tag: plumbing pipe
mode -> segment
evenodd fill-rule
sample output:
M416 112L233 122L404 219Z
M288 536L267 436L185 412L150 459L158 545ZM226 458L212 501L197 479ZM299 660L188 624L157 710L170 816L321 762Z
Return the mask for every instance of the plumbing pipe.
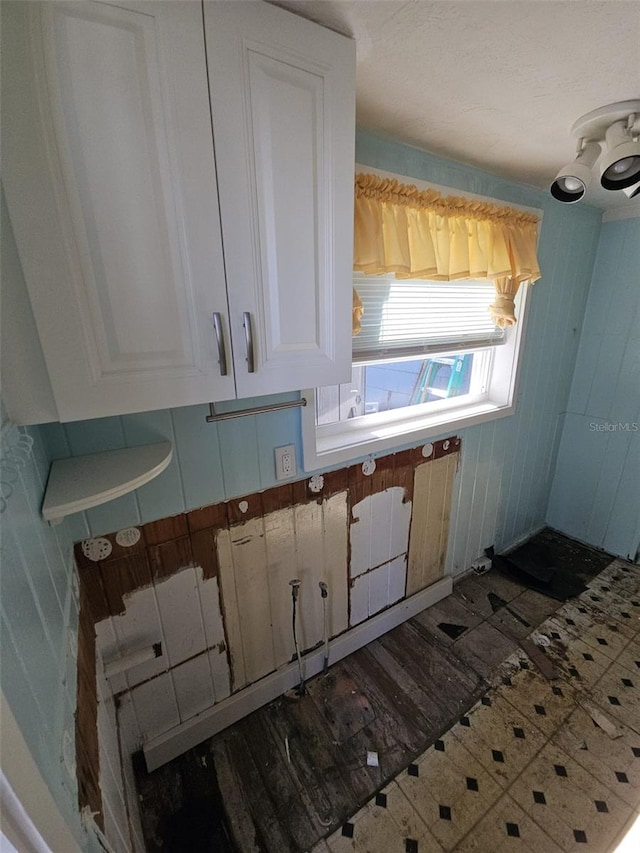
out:
M328 601L328 588L326 583L320 580L319 585L323 602L323 628L324 650L324 659L323 670L326 674L329 664L329 653L328 620L328 611L327 607Z
M289 582L292 589L292 627L294 646L298 664L300 682L296 692L299 696L304 695L306 691L305 687L301 657L297 641L296 626L296 603L298 598L301 581L298 579L293 579Z

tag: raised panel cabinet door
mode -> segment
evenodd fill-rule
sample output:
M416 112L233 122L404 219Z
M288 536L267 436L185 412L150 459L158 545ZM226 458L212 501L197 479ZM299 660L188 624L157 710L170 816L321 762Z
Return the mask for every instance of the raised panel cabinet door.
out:
M355 87L355 45L349 39L285 11L261 2L203 2L210 90L238 397L333 384L349 380L351 365L351 304L353 252L353 207Z
M10 54L8 93L2 113L8 128L3 177L30 296L61 421L178 406L235 397L201 10L200 3L156 2L107 4L99 2L40 3L7 4L10 32L3 41Z

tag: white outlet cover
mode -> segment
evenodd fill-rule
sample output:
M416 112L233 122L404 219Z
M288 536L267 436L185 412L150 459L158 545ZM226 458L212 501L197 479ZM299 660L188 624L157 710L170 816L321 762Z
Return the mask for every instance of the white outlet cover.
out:
M297 474L297 469L296 448L294 444L281 447L274 448L275 458L275 467L276 479L280 481L294 478ZM285 469L285 460L288 466Z

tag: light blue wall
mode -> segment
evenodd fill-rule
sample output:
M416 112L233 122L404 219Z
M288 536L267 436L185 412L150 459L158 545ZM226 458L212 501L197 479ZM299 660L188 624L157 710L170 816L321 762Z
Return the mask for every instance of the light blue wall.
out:
M580 342L578 357L566 413L547 518L551 525L568 534L614 554L636 560L640 539L640 218L605 222L602 227Z
M356 156L359 163L509 202L543 208L544 216L538 253L544 276L533 288L516 415L464 431L463 455L458 488L454 501L448 561L449 572L463 572L487 545L507 546L544 523L559 437L559 417L566 407L600 223L600 213L588 207L563 206L539 190L360 131L357 137ZM61 457L169 438L176 448L175 461L159 478L135 492L71 520L74 539L96 535L273 486L275 482L273 448L295 443L301 460L300 412L288 411L228 421L214 426L205 424L206 406L191 407L42 428L51 456ZM293 399L294 394L271 399Z
M37 427L16 429L5 426L2 439L2 493L6 498L6 507L1 517L0 623L1 627L1 686L31 753L63 816L81 844L88 844L80 825L77 803L77 787L74 775L69 773L62 759L65 731L70 738L68 753L73 761L75 754L76 663L72 646L77 633L78 609L72 586L73 564L70 534L65 525L53 529L42 521L39 512L49 467L49 463ZM27 452L26 436L33 438L33 451Z

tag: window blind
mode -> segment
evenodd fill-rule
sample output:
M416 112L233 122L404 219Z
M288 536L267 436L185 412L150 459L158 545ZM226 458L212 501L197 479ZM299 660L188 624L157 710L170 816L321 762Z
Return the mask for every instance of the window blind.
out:
M421 279L398 280L391 274L372 276L355 273L354 284L364 306L360 334L353 337L353 361L364 361L421 354L445 350L461 351L500 344L505 340L505 330L497 328L488 309L496 297L493 281L429 281Z

